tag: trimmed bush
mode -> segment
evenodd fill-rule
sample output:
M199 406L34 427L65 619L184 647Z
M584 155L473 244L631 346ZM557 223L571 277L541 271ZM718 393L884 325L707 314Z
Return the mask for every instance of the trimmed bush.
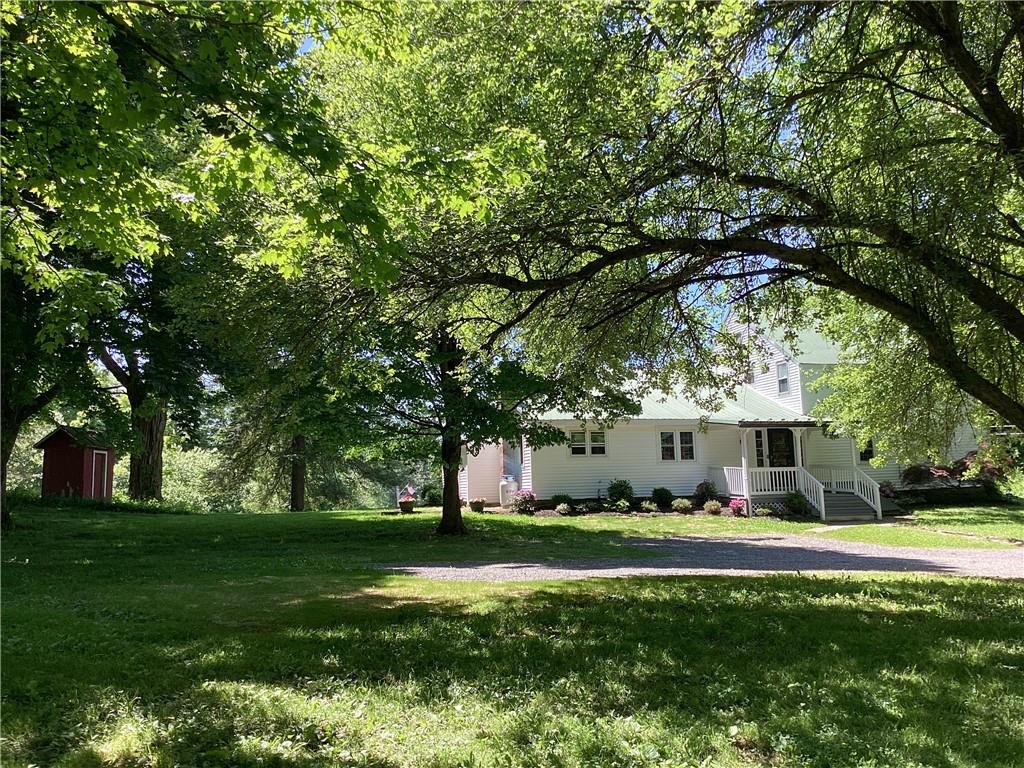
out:
M681 513L686 513L692 511L692 504L689 499L683 498L675 498L671 503L671 507L674 512Z
M798 491L792 491L785 495L783 501L788 514L799 517L810 517L814 516L814 510L810 503L802 492Z
M573 497L567 494L553 494L550 499L551 504L557 509L558 506L565 505L569 506L570 508L574 506L574 501Z
M624 513L629 513L631 505L630 502L625 499L619 499L611 503L611 509L617 512Z
M758 507L753 512L753 517L764 517L773 516L775 512L771 509L766 507Z
M533 492L528 490L519 490L514 494L510 503L510 508L514 513L528 515L533 514L536 508L537 498Z
M443 506L443 500L442 489L439 483L435 482L428 482L421 487L420 492L420 497L423 503L428 506Z
M483 512L487 500L486 498L478 497L479 498L474 498L469 501L469 507L471 511L476 512Z
M722 504L716 499L709 499L704 503L703 508L706 513L711 514L720 514L722 510Z
M627 507L633 503L634 497L634 492L631 483L627 480L616 479L609 483L607 490L608 501L613 502L624 501L627 503Z
M706 479L696 487L694 495L694 503L698 506L703 506L708 500L717 499L718 495L717 489L714 483Z
M565 516L571 515L573 511L571 505L563 502L559 504L555 507L555 512L560 515Z
M598 501L589 501L579 504L576 508L580 514L592 514L604 511L604 505Z
M881 496L890 499L895 499L897 495L894 485L891 482L885 481L879 484L879 491Z
M642 512L649 513L656 513L659 509L659 505L652 500L646 500L640 503L640 508Z
M673 498L673 494L669 489L662 487L657 487L652 490L651 495L651 500L657 507L666 508L672 504Z

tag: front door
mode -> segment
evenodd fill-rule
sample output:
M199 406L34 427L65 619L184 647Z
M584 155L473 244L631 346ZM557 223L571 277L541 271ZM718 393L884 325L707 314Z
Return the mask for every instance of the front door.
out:
M795 467L795 454L793 434L789 429L767 429L769 461L769 467Z

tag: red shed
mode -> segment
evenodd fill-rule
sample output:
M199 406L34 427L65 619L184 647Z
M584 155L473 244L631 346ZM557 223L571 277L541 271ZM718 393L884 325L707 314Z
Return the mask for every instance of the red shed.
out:
M65 426L61 426L35 444L34 448L43 450L42 496L66 496L107 501L111 499L115 456L113 448L96 433L88 430Z

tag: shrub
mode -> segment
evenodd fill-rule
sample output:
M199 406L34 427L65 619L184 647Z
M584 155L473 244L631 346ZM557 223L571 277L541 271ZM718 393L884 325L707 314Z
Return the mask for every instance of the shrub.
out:
M657 487L652 490L651 495L651 501L657 506L663 508L669 507L673 500L673 494L669 489L662 487Z
M895 499L897 494L894 485L890 482L886 481L879 484L879 491L881 496L890 499Z
M744 499L734 498L728 502L728 507L734 514L741 515L746 515L746 503Z
M552 494L550 501L555 508L562 505L566 505L571 508L574 504L574 500L573 497L567 494Z
M711 514L720 514L722 509L722 504L716 499L709 499L704 503L703 508L706 513Z
M588 501L580 504L576 507L577 511L581 514L589 514L604 512L604 505L598 501Z
M659 509L659 505L652 500L646 500L640 503L640 507L641 511L648 513L656 513Z
M536 508L537 497L531 490L518 490L513 496L510 505L511 510L517 514L532 514Z
M442 488L438 482L428 482L421 487L420 492L420 496L423 503L428 506L442 506L443 502Z
M671 503L671 507L674 512L681 513L685 513L691 511L692 507L692 504L689 499L683 498L675 498Z
M614 511L622 513L629 513L631 505L630 502L625 499L619 499L616 501L612 502L610 506Z
M814 510L804 494L799 491L792 491L785 495L783 501L788 514L799 517L810 517L814 515Z
M717 489L713 482L706 480L697 485L694 496L695 505L702 506L709 500L716 499L718 495Z
M753 516L758 517L766 517L771 516L775 514L773 510L769 508L765 507L758 507L753 512Z
M482 497L478 497L470 500L469 503L469 507L472 511L477 512L483 512L487 499Z
M565 516L571 515L573 511L572 507L568 504L563 502L559 504L555 507L555 512L560 515Z
M631 483L627 480L622 480L616 479L609 483L607 490L608 498L610 502L626 501L627 507L631 505L634 499L634 492Z

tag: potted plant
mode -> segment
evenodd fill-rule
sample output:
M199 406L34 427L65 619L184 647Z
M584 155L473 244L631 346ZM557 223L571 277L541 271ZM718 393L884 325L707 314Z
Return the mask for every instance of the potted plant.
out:
M412 513L414 510L416 499L412 493L407 491L402 493L398 500L399 508L402 513Z
M482 497L478 497L470 500L469 505L471 511L476 512L483 512L487 499Z

